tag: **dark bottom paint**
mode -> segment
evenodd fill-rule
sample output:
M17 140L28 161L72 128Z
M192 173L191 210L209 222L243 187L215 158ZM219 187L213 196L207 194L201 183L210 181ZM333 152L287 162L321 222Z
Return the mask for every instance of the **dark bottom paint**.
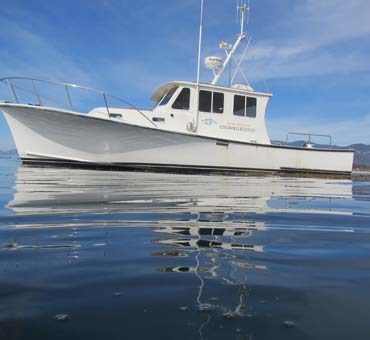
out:
M183 173L204 173L208 174L217 173L224 173L237 175L244 174L259 174L263 175L270 174L277 174L282 175L286 174L294 176L315 176L326 177L351 178L351 172L330 171L306 169L284 168L278 170L251 168L216 167L179 165L173 164L158 164L136 163L102 163L82 162L70 160L52 159L47 159L21 158L22 163L26 165L39 166L73 168L100 170L123 171L143 171L160 172Z

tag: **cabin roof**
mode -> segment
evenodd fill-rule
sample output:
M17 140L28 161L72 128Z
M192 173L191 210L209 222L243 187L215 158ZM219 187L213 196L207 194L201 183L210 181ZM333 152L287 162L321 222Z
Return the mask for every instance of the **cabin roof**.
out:
M151 98L153 102L158 103L168 91L172 88L176 86L184 86L194 88L196 88L198 84L194 82L178 81L172 81L163 84L158 87L153 94ZM216 90L223 92L230 92L234 93L247 94L256 96L267 97L271 97L272 95L271 93L267 93L252 91L247 89L221 86L203 83L200 83L199 85L201 89L205 89Z

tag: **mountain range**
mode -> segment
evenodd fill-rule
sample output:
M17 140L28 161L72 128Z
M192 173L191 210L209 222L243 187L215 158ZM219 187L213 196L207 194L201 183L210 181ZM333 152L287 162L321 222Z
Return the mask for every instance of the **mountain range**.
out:
M370 168L370 145L362 144L353 144L346 147L344 148L350 148L355 150L354 164L354 168ZM5 157L16 156L17 154L16 148L11 150L0 150L0 157ZM298 142L289 143L289 145L295 146L299 145L300 147L304 142L302 141L296 141ZM337 148L342 148L344 147L334 146L332 147Z
M355 169L357 167L365 167L370 168L370 145L360 144L355 144L348 146L351 148L355 150L354 165Z

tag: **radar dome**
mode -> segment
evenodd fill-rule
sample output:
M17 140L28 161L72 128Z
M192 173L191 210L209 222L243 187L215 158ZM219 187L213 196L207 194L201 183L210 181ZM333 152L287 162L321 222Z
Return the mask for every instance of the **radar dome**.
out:
M223 65L223 60L221 57L215 56L210 56L205 58L205 64L206 68L213 70L217 69L221 69Z

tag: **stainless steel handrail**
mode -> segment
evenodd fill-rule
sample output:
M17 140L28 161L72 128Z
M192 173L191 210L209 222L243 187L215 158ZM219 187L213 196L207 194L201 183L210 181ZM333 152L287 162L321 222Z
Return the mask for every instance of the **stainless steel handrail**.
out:
M19 99L17 95L16 88L17 88L12 82L12 80L29 81L32 83L33 94L36 98L38 102L38 105L42 106L43 104L41 98L42 98L37 90L35 82L64 86L66 93L69 105L72 111L74 111L74 107L71 98L69 89L80 89L95 93L101 95L103 98L106 110L109 118L111 118L110 110L108 104L108 98L114 99L134 109L140 113L148 122L156 128L158 126L150 119L138 108L132 104L120 98L100 90L84 86L69 83L54 81L41 79L26 77L7 77L5 78L0 78L0 82L5 83L8 87L12 95L15 102L19 104Z
M332 146L332 137L329 135L318 134L306 133L293 132L289 132L287 135L286 140L286 144L288 144L289 136L292 135L297 135L307 137L309 138L305 141L308 142L312 142L311 137L321 137L328 138L330 144L328 145Z

